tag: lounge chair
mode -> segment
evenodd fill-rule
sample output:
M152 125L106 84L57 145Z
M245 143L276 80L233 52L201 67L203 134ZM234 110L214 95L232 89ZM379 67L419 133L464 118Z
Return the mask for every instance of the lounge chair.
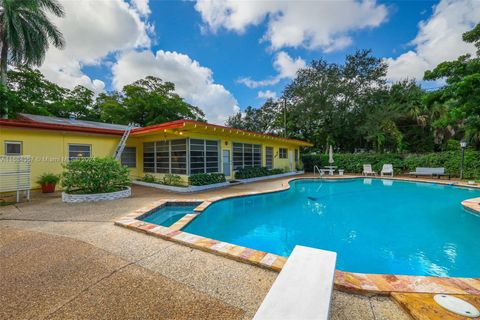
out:
M381 176L383 176L387 174L391 175L393 178L394 173L393 166L392 164L384 164L381 171Z
M372 170L372 168L371 164L364 164L363 167L363 175L365 176L372 175L376 176L377 175L375 171Z
M434 168L426 167L416 167L416 169L414 172L410 172L409 175L412 175L416 177L423 176L436 177L439 179L444 176L448 177L449 180L451 178L450 174L446 174L445 172L445 168L441 167Z

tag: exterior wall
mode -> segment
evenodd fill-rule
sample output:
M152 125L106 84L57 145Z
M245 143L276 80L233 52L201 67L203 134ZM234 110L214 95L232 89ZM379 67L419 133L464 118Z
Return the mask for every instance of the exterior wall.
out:
M0 128L0 154L5 154L5 141L22 141L23 155L29 155L32 157L31 170L31 180L33 189L40 186L35 182L41 174L48 172L59 174L63 171L62 164L68 161L68 144L86 144L91 145L91 156L97 157L112 156L121 136L96 135L68 132L40 130L8 128ZM142 161L137 152L137 164ZM133 169L133 174L137 174L137 169ZM136 142L132 141L129 144L133 146Z
M112 156L121 136L101 135L82 133L20 128L10 128L0 127L0 155L5 154L5 141L22 141L22 155L30 155L32 159L32 169L31 180L33 189L40 186L35 182L41 174L48 172L58 174L63 171L62 164L68 161L68 144L91 144L91 157L98 157ZM187 133L183 135L176 135L163 133L164 132L147 136L130 137L127 142L127 146L136 147L136 168L130 168L131 174L133 178L144 176L143 167L143 142L188 138L218 140L220 144L220 159L219 168L223 173L223 150L230 150L230 174L227 179L234 179L233 162L233 153L232 146L234 142L258 144L262 144L262 166L266 166L265 146L274 147L274 154L273 167L290 171L289 153L286 159L279 159L279 148L283 147L288 149L288 153L291 151L294 158L294 149L300 149L296 145L274 140L266 141L241 136L237 137L225 137L221 134L207 134ZM180 175L184 183L188 183L188 175ZM165 174L150 173L158 178L162 178ZM297 163L293 160L293 170L295 170Z
M230 150L230 169L231 175L225 177L228 179L234 179L233 162L233 142L243 143L260 144L262 145L262 166L266 166L266 156L265 147L273 147L273 153L274 157L273 162L273 167L285 170L286 171L290 171L290 151L292 154L293 170L295 170L298 164L295 160L295 149L300 152L299 147L293 144L276 140L266 141L241 136L237 137L224 137L220 134L207 134L189 133L183 135L159 134L150 135L147 137L138 138L141 146L137 147L137 156L143 155L143 142L148 142L166 140L190 138L212 140L218 140L220 143L220 161L219 168L223 173L223 150ZM287 159L280 159L279 154L279 148L287 148ZM143 160L142 163L137 163L137 167L139 168L139 176L143 176ZM148 173L160 179L166 174L154 173ZM188 175L180 175L184 183L188 183Z

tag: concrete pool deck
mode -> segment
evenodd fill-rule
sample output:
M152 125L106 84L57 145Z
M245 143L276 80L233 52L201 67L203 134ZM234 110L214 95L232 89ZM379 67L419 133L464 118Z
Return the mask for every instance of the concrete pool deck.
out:
M185 232L181 230L209 207L214 202L239 196L240 194L225 193L208 198L195 208L194 213L186 215L170 227L159 226L141 219L153 209L166 205L167 203L184 202L185 200L172 199L155 201L133 211L116 221L114 224L188 246L197 249L276 271L281 271L288 258L274 254ZM389 274L372 274L356 273L336 270L335 287L344 291L354 292L364 294L389 294L393 292L414 293L430 293L463 294L480 295L480 278L458 278L423 276L413 276ZM263 189L250 190L243 192L240 196L254 195L287 190L290 188L290 181L304 178L311 179L310 176L288 178L280 181L275 185L265 185ZM477 212L478 198L461 201L461 205L470 211ZM409 177L385 178L386 179L405 181L427 182L431 184L432 180L420 179L413 179ZM357 176L327 176L324 178L337 179L351 179L360 178ZM435 180L435 183L451 185L453 181ZM454 183L460 186L473 187L458 182ZM202 201L198 198L190 201Z
M0 269L5 276L0 285L0 302L8 308L0 308L0 318L28 318L34 315L40 318L139 318L167 317L171 319L219 319L252 318L277 276L276 272L231 260L113 225L113 221L146 204L157 200L180 199L207 199L215 196L236 195L255 190L263 190L283 184L284 178L188 195L181 195L143 187L133 187L133 198L100 203L68 204L62 203L59 194L47 195L34 192L31 201L13 206L0 207ZM334 290L331 318L336 320L349 319L407 319L411 318L388 296L362 296Z

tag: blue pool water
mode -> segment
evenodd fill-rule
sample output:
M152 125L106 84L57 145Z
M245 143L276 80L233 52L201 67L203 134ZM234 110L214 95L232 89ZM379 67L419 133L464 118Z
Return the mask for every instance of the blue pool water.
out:
M291 182L291 188L286 191L260 195L228 199L214 203L184 229L184 231L227 242L281 255L288 256L296 245L304 245L338 252L337 268L345 271L369 273L470 277L480 277L480 217L463 209L460 202L466 199L480 196L480 190L476 190L426 183L417 183L375 179L355 179L346 181L298 180Z
M142 220L150 223L168 227L172 225L179 220L186 214L194 212L195 207L201 203L193 203L173 205L169 203L166 206L160 207L148 213Z

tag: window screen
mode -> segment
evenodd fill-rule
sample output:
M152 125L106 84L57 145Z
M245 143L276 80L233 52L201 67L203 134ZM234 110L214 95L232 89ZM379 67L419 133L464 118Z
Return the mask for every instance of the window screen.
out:
M194 139L190 139L190 174L201 173L210 173L219 172L219 145L218 141L212 140Z
M22 142L16 141L9 141L5 142L5 155L22 155Z
M146 172L155 172L155 143L153 142L145 142L147 143L143 143L143 171Z
M130 168L135 168L136 166L136 147L125 147L122 153L121 158L121 164L124 165L125 165Z
M240 168L251 167L260 167L262 164L262 158L261 145L255 144L233 143L233 157L234 171Z
M175 140L160 141L144 143L144 172L168 173L177 174L187 174L187 139L179 139Z
M90 145L76 144L69 144L69 160L74 160L83 158L87 158L91 157L91 147Z
M265 149L266 163L266 167L269 169L273 169L273 147L266 147Z

